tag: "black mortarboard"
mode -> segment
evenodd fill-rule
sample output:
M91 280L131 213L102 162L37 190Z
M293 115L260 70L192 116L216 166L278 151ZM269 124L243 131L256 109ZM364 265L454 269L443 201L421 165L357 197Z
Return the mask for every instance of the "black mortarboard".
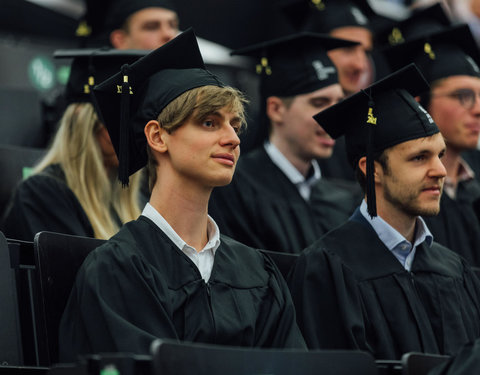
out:
M376 216L376 206L373 171L374 167L374 158L386 149L407 141L419 138L427 137L439 132L438 128L429 113L413 98L429 89L428 84L418 69L414 64L410 64L355 94L315 115L315 120L335 139L343 135L345 136L348 160L354 168L361 157L367 156L366 186L368 211L371 216Z
M386 59L392 69L396 69L409 63L414 62L419 68L429 83L442 78L457 75L467 75L480 77L480 71L478 65L480 62L480 54L477 46L468 26L464 24L450 27L441 32L436 33L385 49L383 52Z
M357 26L370 28L370 18L376 15L366 0L284 0L279 5L293 25L298 30L303 30L312 32L327 33L336 28L348 26Z
M128 63L132 63L146 54L146 51L134 50L94 49L71 49L69 50L58 50L54 52L54 58L73 58L71 65L69 77L65 90L65 98L67 103L82 102L92 102L91 92L94 85L100 83L119 71L122 65Z
M206 70L193 30L189 29L166 44L148 54L131 65L124 65L119 72L94 88L95 104L108 130L114 147L119 158L119 178L123 185L128 184L129 176L144 166L147 162L146 141L144 134L144 127L148 121L157 119L162 110L173 100L188 90L206 85L223 86L216 76Z
M115 29L121 28L129 16L140 10L151 7L155 7L164 8L175 11L175 9L171 1L167 0L112 0L110 3L105 21L105 26L106 30L111 31Z
M407 19L401 21L393 22L383 30L376 33L376 43L381 46L400 44L413 39L437 32L442 31L453 24L443 7L441 3L437 3L429 7L415 10Z
M327 51L332 49L357 45L358 43L328 36L328 35L304 32L264 42L233 51L231 55L242 55L257 58L256 72L261 75L261 93L263 98L274 96L286 97L309 93L338 82L338 76L335 66L327 55Z

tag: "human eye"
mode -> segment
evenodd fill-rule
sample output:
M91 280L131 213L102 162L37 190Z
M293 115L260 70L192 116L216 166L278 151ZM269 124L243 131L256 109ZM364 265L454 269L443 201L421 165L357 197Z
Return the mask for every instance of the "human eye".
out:
M206 119L202 121L202 125L205 127L209 128L213 128L215 124L213 119Z
M475 93L473 90L469 89L459 89L452 94L457 97L459 101L463 104L470 103L475 97Z
M424 161L426 158L427 157L423 154L417 154L419 155L414 155L411 159L411 161L416 162Z

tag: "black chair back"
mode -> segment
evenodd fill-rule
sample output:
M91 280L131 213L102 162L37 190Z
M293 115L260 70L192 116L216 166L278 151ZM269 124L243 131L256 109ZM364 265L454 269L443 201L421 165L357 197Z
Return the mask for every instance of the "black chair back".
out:
M40 365L48 366L58 361L58 331L60 320L64 310L78 270L86 257L91 251L106 241L96 239L50 232L40 232L35 236L34 245L35 261L37 270L36 274L39 291L36 301L36 325L38 349L40 354Z
M153 375L185 375L198 374L221 375L267 374L284 375L321 375L364 375L377 374L376 364L372 356L367 353L358 351L308 351L288 349L271 349L245 348L195 343L180 342L174 340L158 339L152 344L153 370Z
M21 332L18 306L16 279L15 271L12 266L12 262L8 245L7 240L1 231L0 234L0 302L1 306L0 311L0 365L5 366L17 366L23 364Z
M425 375L432 369L448 360L450 357L445 355L431 354L420 353L414 352L403 354L401 361L402 361L403 375Z

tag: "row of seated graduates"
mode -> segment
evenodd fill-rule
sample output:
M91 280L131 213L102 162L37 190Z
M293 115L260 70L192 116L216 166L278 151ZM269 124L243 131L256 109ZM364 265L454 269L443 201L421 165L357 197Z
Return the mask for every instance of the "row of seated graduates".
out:
M86 255L105 241L90 238L49 232L39 232L33 242L28 242L8 239L0 231L0 297L2 304L0 319L0 374L97 374L106 369L116 370L121 374L179 374L198 373L221 374L267 373L286 374L300 373L305 374L359 374L393 375L398 374L426 374L429 369L446 361L448 356L407 353L398 361L376 361L367 353L356 351L317 351L248 349L204 344L184 343L173 340L158 340L150 356L121 353L93 355L82 358L75 364L58 364L56 360L58 351L57 335L59 321L77 270ZM275 261L284 276L297 257L291 254L267 252Z

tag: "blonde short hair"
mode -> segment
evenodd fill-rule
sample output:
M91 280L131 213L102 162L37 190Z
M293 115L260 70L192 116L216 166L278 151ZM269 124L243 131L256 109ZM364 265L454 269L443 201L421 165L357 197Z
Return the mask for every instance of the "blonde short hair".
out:
M157 120L162 128L166 129L170 134L187 121L195 113L195 117L201 119L209 114L226 107L228 111L234 113L240 118L241 124L241 129L246 127L245 106L248 102L243 93L233 87L203 86L201 87L192 89L185 92L167 105L158 116ZM157 162L151 153L150 149L147 145L148 162L147 167L149 179L149 187L151 192L157 180Z

